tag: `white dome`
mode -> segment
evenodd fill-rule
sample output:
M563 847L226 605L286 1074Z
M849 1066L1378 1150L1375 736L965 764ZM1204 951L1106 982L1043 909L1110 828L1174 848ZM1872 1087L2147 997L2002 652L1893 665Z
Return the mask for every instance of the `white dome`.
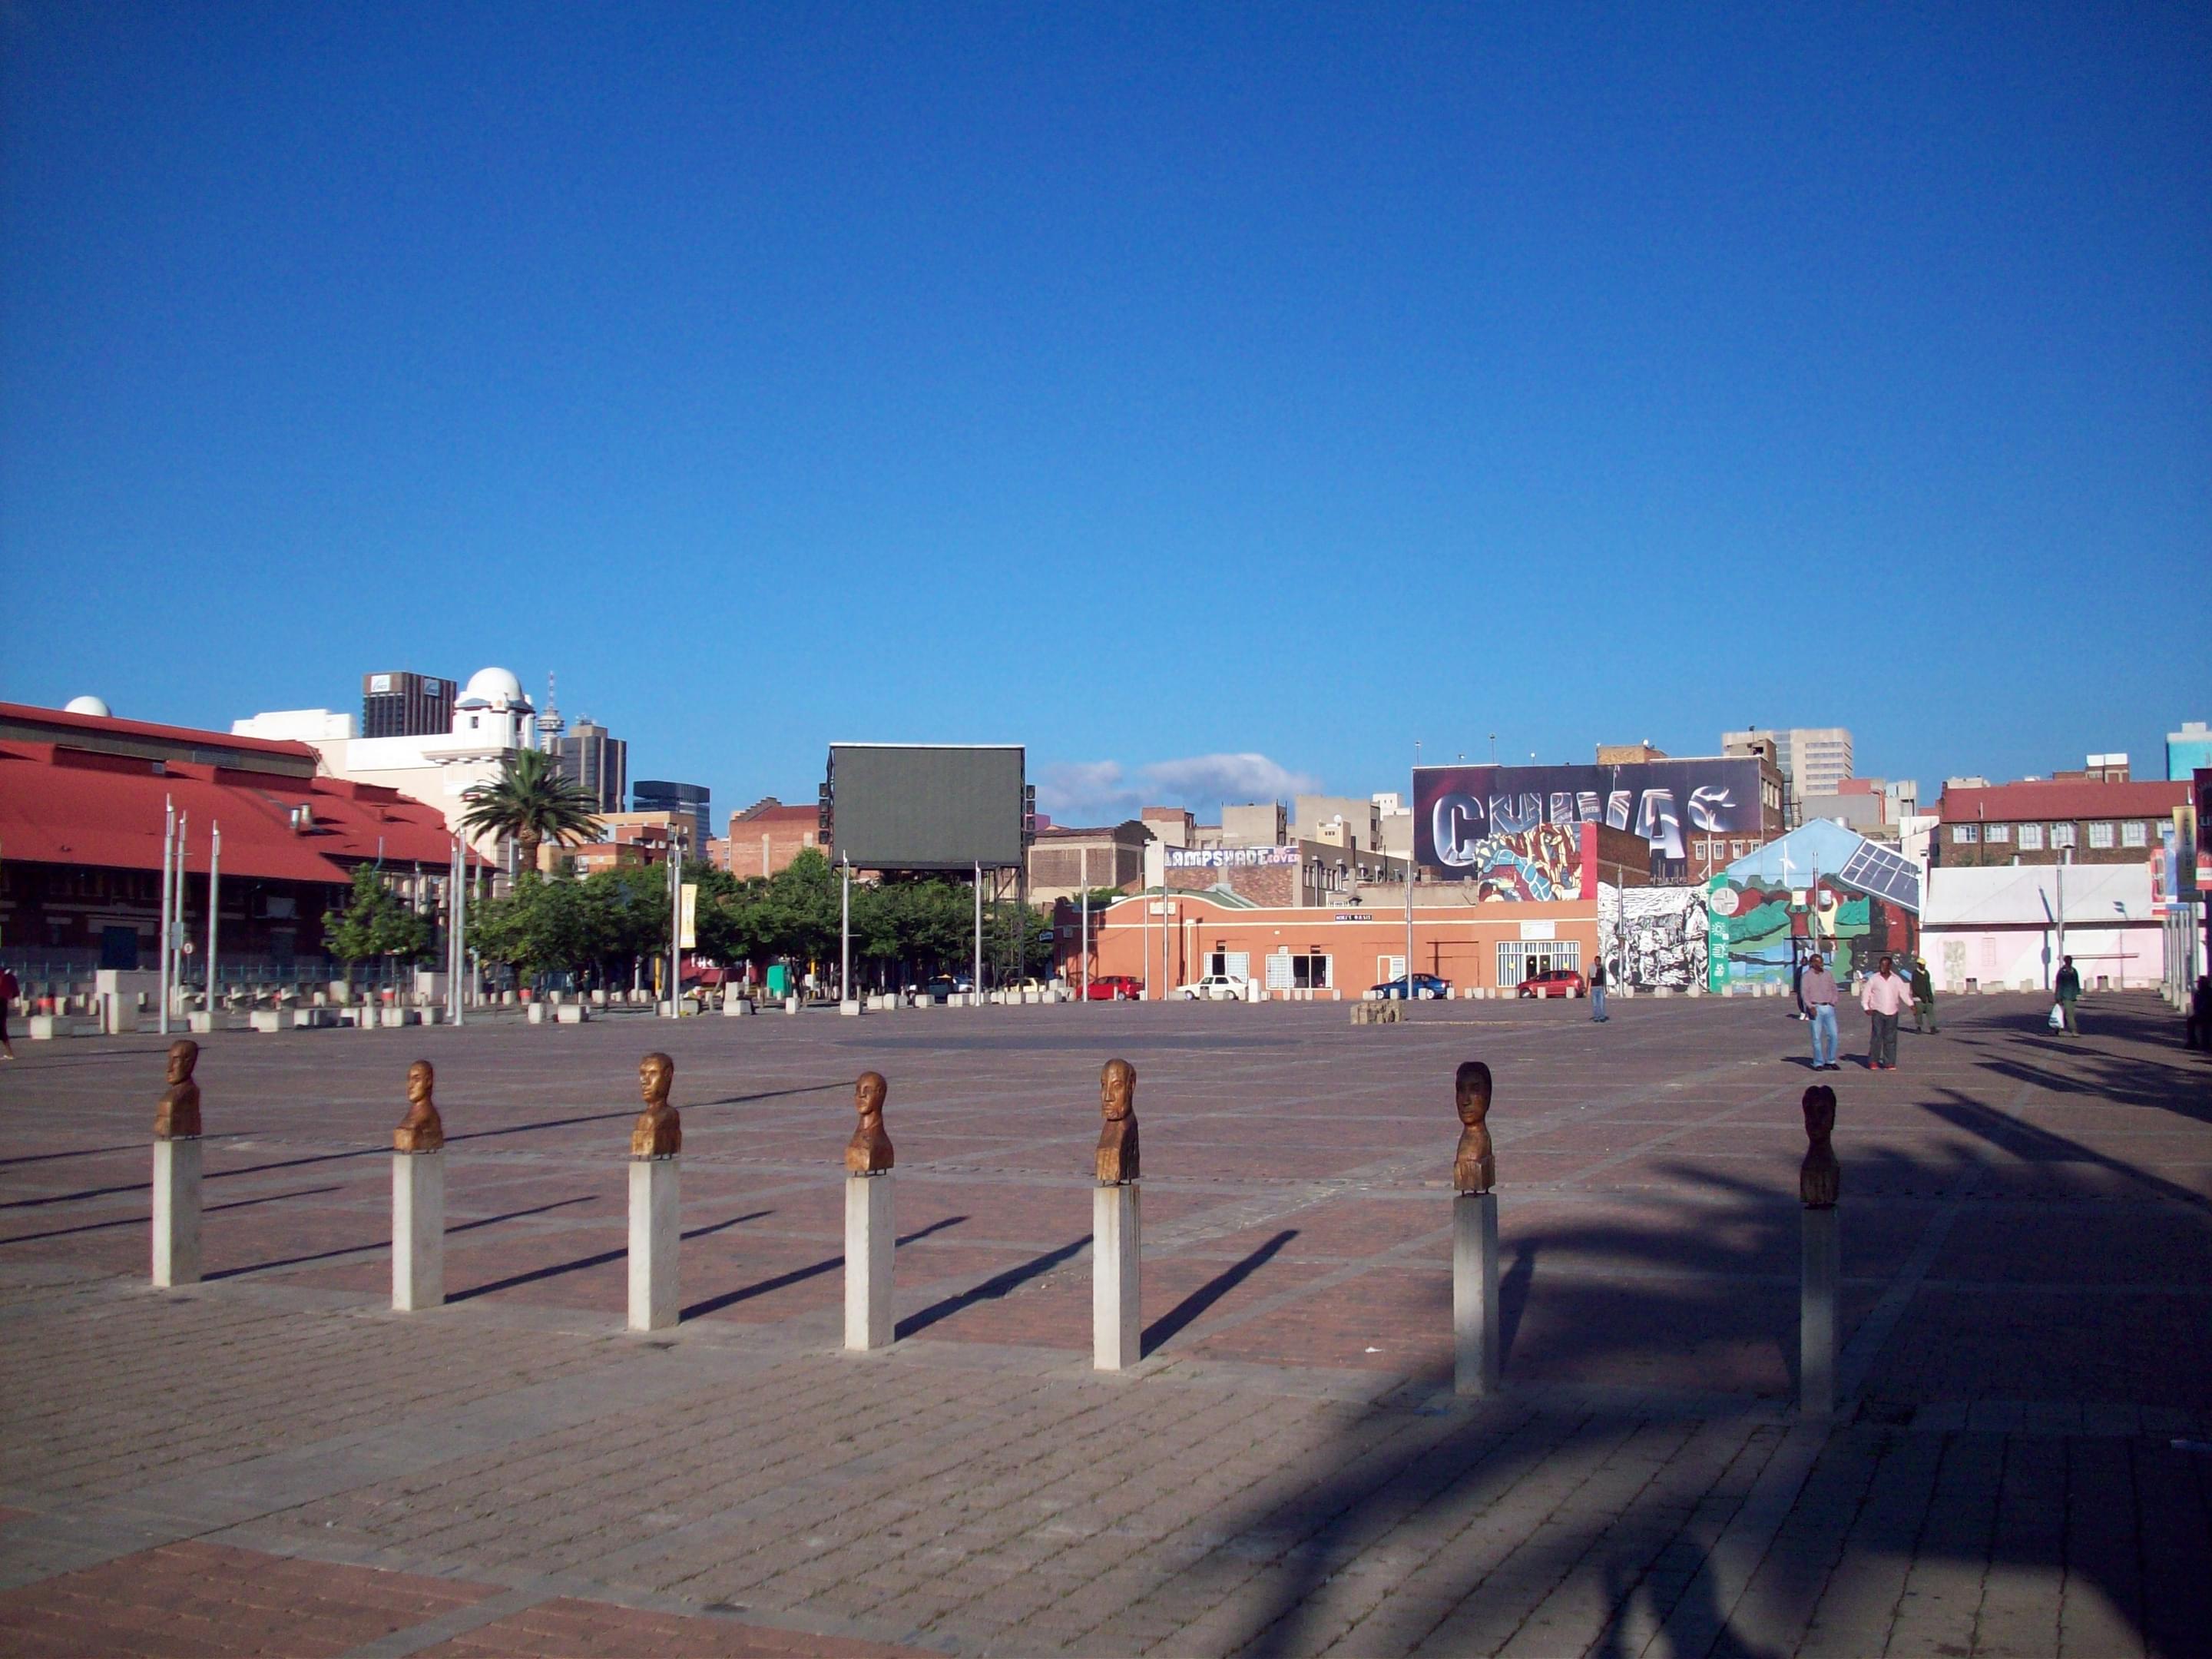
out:
M86 695L73 698L64 705L64 712L103 719L112 717L110 707L104 700L95 696Z
M516 705L526 702L518 678L510 671L496 666L482 668L471 677L464 690L462 701L481 699L495 706L500 704Z

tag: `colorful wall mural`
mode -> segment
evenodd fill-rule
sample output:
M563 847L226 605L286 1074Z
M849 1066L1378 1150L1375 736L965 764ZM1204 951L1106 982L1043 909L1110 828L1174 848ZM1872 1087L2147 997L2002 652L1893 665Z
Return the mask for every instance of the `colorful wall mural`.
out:
M1503 901L1534 902L1578 900L1586 896L1589 867L1595 856L1595 825L1541 825L1519 833L1494 835L1462 846L1465 860L1455 868L1460 879L1474 883L1478 902Z
M1666 988L1680 991L1707 983L1710 916L1705 886L1619 888L1607 884L1598 888L1600 950L1618 982L1642 989Z
M1833 822L1819 819L1732 864L1709 881L1705 897L1710 916L1707 986L1717 993L1730 985L1790 985L1797 963L1816 951L1840 980L1873 968L1881 953L1902 954L1917 949L1921 872L1910 860Z

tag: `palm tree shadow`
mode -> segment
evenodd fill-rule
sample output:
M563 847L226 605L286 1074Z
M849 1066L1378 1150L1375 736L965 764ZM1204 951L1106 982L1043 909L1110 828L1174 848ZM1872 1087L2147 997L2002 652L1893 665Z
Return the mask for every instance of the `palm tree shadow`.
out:
M680 1317L688 1321L824 1274L845 1266L846 1256L840 1255L702 1301L682 1309ZM959 1224L969 1218L963 1214L945 1218L896 1239L895 1247L907 1245L937 1232Z
M627 1243L623 1247L566 1262L552 1264L449 1294L447 1299L450 1304L627 1259L629 1252ZM687 1240L710 1236L747 1221L764 1218L775 1212L770 1210L744 1213L682 1232L679 1237Z

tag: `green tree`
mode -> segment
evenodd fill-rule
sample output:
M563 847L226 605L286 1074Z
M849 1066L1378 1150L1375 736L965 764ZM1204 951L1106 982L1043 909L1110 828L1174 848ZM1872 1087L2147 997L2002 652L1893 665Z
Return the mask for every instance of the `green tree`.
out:
M580 970L597 960L600 937L594 925L593 908L578 880L564 876L548 878L526 872L506 896L488 901L471 913L470 944L485 960L507 964L521 980L548 972Z
M551 757L533 749L513 752L503 760L501 777L475 785L465 795L470 805L460 826L473 836L490 835L514 839L518 846L521 872L536 872L539 847L548 840L563 845L597 839L601 829L594 796L555 769Z
M344 910L326 912L323 918L325 945L331 954L349 963L387 957L396 963L418 963L432 956L436 933L431 918L412 910L392 892L377 867L362 863L353 871L351 896Z

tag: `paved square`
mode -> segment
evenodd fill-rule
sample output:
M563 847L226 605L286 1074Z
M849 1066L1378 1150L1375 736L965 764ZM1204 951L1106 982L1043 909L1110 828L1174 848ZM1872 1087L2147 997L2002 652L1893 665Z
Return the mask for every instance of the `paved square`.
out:
M1831 1429L1794 1419L1803 1030L1774 1000L1631 1000L1595 1027L1578 1004L1421 1006L1408 1026L1352 1027L1342 1006L1068 1006L789 1018L219 1036L204 1043L206 1283L170 1293L147 1288L149 1136L161 1045L151 1037L22 1045L0 1089L0 1635L10 1651L413 1653L1224 1652L2203 1652L2212 1638L2212 1070L2148 995L2088 1003L2081 1040L2052 1038L2027 997L1948 1002L1942 1036L1906 1038L1898 1073L1841 1074L1843 1418ZM1450 1396L1451 1069L1468 1057L1495 1070L1508 1391L1478 1405ZM1089 1370L1089 1173L1101 1063L1133 1060L1145 1144L1145 1361L1121 1377ZM672 1052L684 1121L682 1327L644 1339L623 1334L626 1146L640 1053ZM859 1071L887 1075L897 1196L897 1344L872 1356L842 1354L842 1152ZM434 1059L447 1133L447 1308L391 1313L388 1139L416 1057Z

